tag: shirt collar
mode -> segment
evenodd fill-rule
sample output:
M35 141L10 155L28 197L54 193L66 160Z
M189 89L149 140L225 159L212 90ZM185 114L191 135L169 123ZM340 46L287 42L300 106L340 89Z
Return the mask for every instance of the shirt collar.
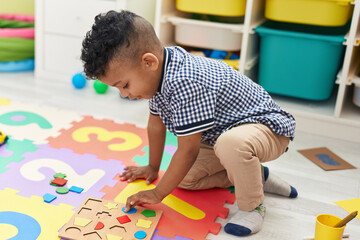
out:
M159 87L157 91L157 92L162 93L163 93L163 87L165 81L165 77L167 69L168 66L171 59L170 53L168 51L166 47L164 47L164 58L162 68L162 72Z

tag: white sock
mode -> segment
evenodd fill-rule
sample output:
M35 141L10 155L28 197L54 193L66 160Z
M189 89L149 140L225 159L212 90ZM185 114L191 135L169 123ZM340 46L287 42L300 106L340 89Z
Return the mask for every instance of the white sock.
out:
M246 236L252 233L255 233L260 231L262 227L264 216L266 211L265 206L264 207L261 203L257 208L250 212L240 210L237 212L235 214L224 227L225 232L233 235L240 236Z
M266 167L262 166L263 180L264 181L263 186L264 192L276 194L284 196L291 198L296 198L298 194L296 189L280 178L272 173L270 175L268 167Z

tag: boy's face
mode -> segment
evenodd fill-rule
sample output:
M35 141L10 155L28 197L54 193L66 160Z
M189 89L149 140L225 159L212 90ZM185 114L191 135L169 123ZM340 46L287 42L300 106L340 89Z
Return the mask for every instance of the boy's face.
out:
M140 63L135 63L116 61L111 61L108 66L105 75L99 78L100 81L110 86L118 88L120 92L122 97L128 97L131 99L148 99L152 98L157 91L159 83L160 83L161 71L159 60L156 56L150 53L147 53L143 55Z

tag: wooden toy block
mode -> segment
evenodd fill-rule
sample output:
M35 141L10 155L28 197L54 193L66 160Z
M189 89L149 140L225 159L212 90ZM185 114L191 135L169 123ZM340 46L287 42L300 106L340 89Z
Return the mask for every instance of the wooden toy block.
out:
M67 180L62 178L57 177L58 178L56 178L50 182L54 184L55 184L59 186L64 186L67 182Z
M139 239L150 240L152 237L162 214L162 210L149 210L143 207L136 206L136 207L127 212L124 212L124 204L96 198L87 198L77 210L70 220L62 229L59 234L60 238L72 240L83 240L88 239L99 240L103 239L114 240L134 240ZM152 213L150 214L142 214L144 213Z

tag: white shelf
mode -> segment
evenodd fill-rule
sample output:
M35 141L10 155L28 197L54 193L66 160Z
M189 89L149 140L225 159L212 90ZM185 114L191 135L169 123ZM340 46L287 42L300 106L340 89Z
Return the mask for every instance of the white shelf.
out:
M276 95L271 94L272 98L284 109L292 113L295 112L299 115L307 115L311 114L321 116L332 117L334 116L334 112L336 100L336 93L335 89L333 93L330 98L331 99L329 99L325 101L315 101L299 99L295 98Z
M341 118L354 122L359 123L359 128L360 126L360 107L356 106L353 102L352 100L353 96L353 87L355 86L349 86L347 89L347 93L345 99L345 101L341 115ZM360 85L360 76L359 79L354 81L358 81Z

